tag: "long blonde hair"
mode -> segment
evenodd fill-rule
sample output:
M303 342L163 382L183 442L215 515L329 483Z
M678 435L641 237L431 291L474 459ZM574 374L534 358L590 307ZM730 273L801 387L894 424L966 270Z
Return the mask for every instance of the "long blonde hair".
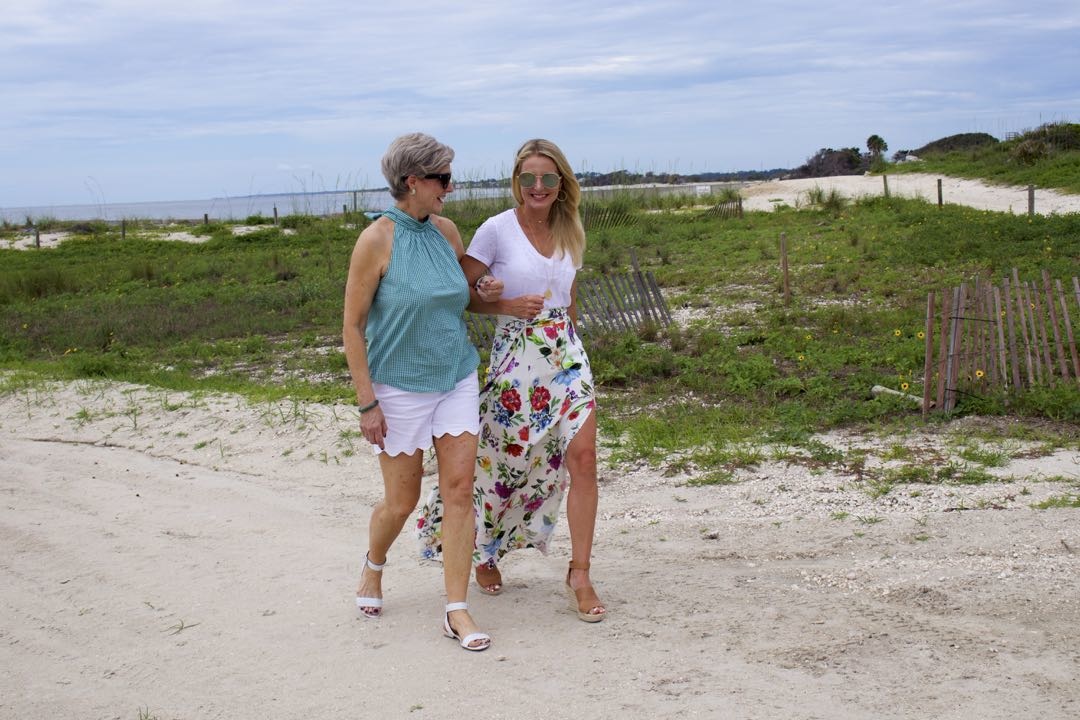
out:
M512 194L519 206L524 204L523 196L518 177L524 161L530 157L540 155L547 157L553 161L562 180L559 196L550 211L550 226L556 252L561 256L569 254L576 267L581 265L586 243L585 233L579 214L579 208L581 192L579 184L563 152L551 141L543 139L532 139L525 142L517 152L512 175Z

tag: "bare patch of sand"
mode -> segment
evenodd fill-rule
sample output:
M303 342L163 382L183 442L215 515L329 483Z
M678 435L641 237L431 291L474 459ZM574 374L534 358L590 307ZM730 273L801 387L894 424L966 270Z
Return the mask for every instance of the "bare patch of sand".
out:
M442 582L438 568L418 562L408 528L392 550L385 578L386 614L379 622L356 619L352 598L362 559L370 508L383 491L376 461L356 435L356 408L288 402L254 405L232 396L195 395L107 382L76 382L0 395L0 607L0 717L135 717L143 709L158 718L445 717L546 718L892 718L1076 717L1080 699L1080 527L1075 509L1035 510L1032 503L1077 491L1080 449L1016 448L1015 459L992 472L999 480L979 485L908 485L874 495L847 471L770 449L759 468L739 472L734 485L692 486L698 470L667 475L650 467L604 462L593 574L611 615L597 626L585 625L569 612L562 590L569 544L561 518L550 557L523 550L504 562L505 593L496 598L470 593L473 613L494 638L492 650L472 656L441 637ZM955 458L957 436L974 435L971 420L901 439L835 433L818 438L826 447L887 464L893 442L909 445L923 457Z
M746 184L741 190L744 200L744 210L770 210L782 205L798 208L809 205L808 193L818 187L827 193L834 190L848 199L884 195L886 181L891 196L917 198L937 203L937 181L942 180L943 203L962 205L979 209L1024 214L1028 213L1028 190L1022 187L992 185L978 181L928 174L914 173L887 176L887 180L880 176L842 176L758 182ZM1035 194L1035 211L1039 214L1060 214L1080 212L1080 195L1072 195L1049 190L1036 189Z

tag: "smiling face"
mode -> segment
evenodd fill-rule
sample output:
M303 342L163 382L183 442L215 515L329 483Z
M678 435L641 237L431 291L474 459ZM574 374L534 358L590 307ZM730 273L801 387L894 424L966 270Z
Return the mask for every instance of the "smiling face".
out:
M444 188L440 179L432 177L426 178L419 174L415 178L415 185L412 185L416 192L415 196L410 196L410 201L417 209L421 216L429 214L441 214L444 206L446 196L455 190L452 181ZM451 174L451 165L446 165L441 167L432 174ZM411 177L408 182L413 182Z
M546 186L543 181L543 175L558 175L558 169L555 162L545 155L535 154L528 157L522 162L515 179L515 183L519 183L523 207L531 213L542 214L547 214L556 201L562 185L561 180L552 187ZM520 182L521 174L532 174L535 179L531 187Z

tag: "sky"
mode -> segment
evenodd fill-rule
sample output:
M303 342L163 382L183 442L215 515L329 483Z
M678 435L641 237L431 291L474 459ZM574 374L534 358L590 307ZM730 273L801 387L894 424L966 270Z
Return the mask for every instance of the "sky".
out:
M1048 122L1080 122L1080 4L1074 0L983 1L767 0L741 4L704 0L560 0L350 1L108 0L5 0L0 16L0 208L198 199L268 193L340 190L384 186L379 160L394 136L425 131L455 149L454 174L464 180L506 176L518 145L531 137L546 137L561 146L576 171L705 172L798 167L821 148L859 147L874 133L886 140L890 154L960 132L985 132L1000 137Z

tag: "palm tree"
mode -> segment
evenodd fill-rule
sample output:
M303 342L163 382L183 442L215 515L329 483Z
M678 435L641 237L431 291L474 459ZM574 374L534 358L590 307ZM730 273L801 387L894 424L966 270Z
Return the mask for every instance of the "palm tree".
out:
M888 149L887 143L883 138L876 134L873 134L867 139L866 144L869 151L874 158L880 157L880 155Z

